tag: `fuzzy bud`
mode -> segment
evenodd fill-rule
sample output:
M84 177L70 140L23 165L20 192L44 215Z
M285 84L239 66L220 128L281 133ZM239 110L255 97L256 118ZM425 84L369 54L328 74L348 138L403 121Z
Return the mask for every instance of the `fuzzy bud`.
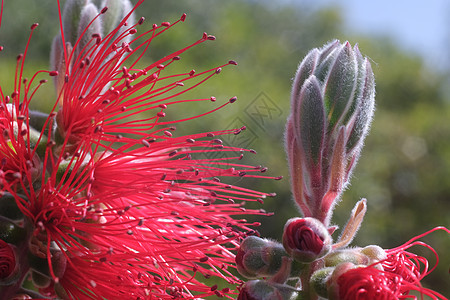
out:
M254 236L248 236L241 244L235 259L238 271L242 275L248 278L270 277L278 273L282 266L283 262L283 258L288 256L282 245L276 242Z
M1 215L11 220L18 220L23 219L23 215L16 203L15 196L13 195L8 192L3 192L3 194L0 198L0 209ZM17 194L19 198L25 199L25 195Z
M335 268L328 267L326 268L320 269L314 272L311 276L310 281L311 289L316 292L316 294L322 297L327 298L328 298L327 283L329 276L333 273L334 269Z
M300 65L296 75L293 87L291 101L291 114L288 119L286 130L286 150L289 161L294 197L297 203L305 216L314 217L328 225L332 209L346 185L358 158L373 115L374 105L375 86L373 73L368 59L363 57L356 46L352 49L348 42L342 44L338 41L334 41L319 49L312 49Z
M330 267L335 266L343 262L350 262L356 265L367 265L369 262L369 257L368 257L362 253L360 248L353 249L348 249L336 250L328 254L324 259L324 263L326 267Z
M288 253L299 262L308 263L318 259L329 253L331 249L332 239L328 231L322 223L316 219L312 218L291 218L286 224L284 228L283 239L283 245Z
M260 280L252 280L245 283L242 287L239 294L237 300L292 300L297 298L297 294L292 287L286 285L276 284L272 284L266 281Z
M23 243L26 238L26 234L27 234L25 229L10 221L5 218L0 218L0 239L5 242L14 245L18 245L22 243Z

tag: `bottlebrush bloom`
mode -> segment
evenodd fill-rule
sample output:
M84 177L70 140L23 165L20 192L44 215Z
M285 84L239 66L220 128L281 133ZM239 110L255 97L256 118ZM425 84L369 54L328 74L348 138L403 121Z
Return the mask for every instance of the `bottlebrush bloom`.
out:
M415 291L423 296L425 295L433 299L446 299L441 294L423 287L420 282L423 278L429 274L434 268L429 269L429 262L425 257L406 251L409 248L415 245L423 246L431 250L434 254L436 258L436 266L439 260L437 254L433 248L426 244L416 240L433 231L440 229L450 232L447 228L438 227L430 231L414 238L403 245L393 249L384 250L386 258L369 265L355 265L349 262L344 262L336 266L333 272L327 279L329 299L341 300L360 299L418 299L411 292Z
M26 54L18 56L15 88L10 96L1 91L0 119L0 152L1 156L0 183L2 190L1 207L8 207L0 218L11 222L6 237L18 248L16 260L21 269L14 283L0 287L2 296L8 299L20 294L41 297L36 292L24 290L21 285L27 274L31 274L32 282L42 295L67 299L193 299L211 295L221 297L236 293L228 287L221 289L212 283L201 283L213 275L234 284L239 280L226 269L233 263L238 239L254 232L251 227L258 224L231 217L246 214L266 214L256 210L247 210L242 206L245 201L259 200L270 195L221 182L222 177L258 177L267 169L238 163L244 153L253 151L223 145L220 135L238 134L245 128L178 136L174 135L175 124L207 114L236 101L234 96L224 104L200 115L172 121L163 121L169 107L180 102L215 101L215 97L184 99L185 93L220 73L223 67L236 64L233 60L216 68L196 73L193 69L181 74L166 73L185 51L215 37L205 34L197 41L149 65L138 66L153 40L176 24L185 20L185 14L173 24L167 22L139 31L143 18L134 23L132 15L142 1L127 13L128 0L107 1L112 10L96 6L89 1L68 0L64 11L60 36L54 40L51 58L54 71L38 71L29 81L22 76ZM53 75L57 93L53 109L47 114L30 111L29 105L41 85L47 83L45 78L36 83L42 75ZM214 153L225 154L211 159ZM38 27L35 23L31 28L32 32Z

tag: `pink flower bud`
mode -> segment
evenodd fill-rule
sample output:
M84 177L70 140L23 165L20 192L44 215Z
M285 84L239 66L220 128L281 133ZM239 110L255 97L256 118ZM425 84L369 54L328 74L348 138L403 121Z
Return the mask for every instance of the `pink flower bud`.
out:
M15 279L17 273L18 267L16 261L16 256L14 251L11 245L0 239L0 284L4 284L9 283Z
M297 260L301 262L308 263L324 256L331 250L332 239L328 231L322 223L316 219L308 217L306 218L295 218L288 220L284 228L283 239L283 244L287 252Z

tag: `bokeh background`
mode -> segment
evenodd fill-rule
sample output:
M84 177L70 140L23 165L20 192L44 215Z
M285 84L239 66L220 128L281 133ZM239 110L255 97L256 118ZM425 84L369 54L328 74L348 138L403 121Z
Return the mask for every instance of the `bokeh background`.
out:
M145 59L150 61L186 46L198 39L204 31L216 36L218 40L203 44L190 50L175 67L173 71L205 70L234 59L240 64L236 67L228 67L218 76L196 90L195 95L200 98L214 96L223 103L233 96L239 96L236 103L216 113L178 126L178 134L247 126L248 130L234 139L225 138L223 142L257 150L258 155L247 155L245 162L251 164L262 164L269 167L269 176L285 176L282 181L242 179L233 182L268 192L276 192L277 196L258 206L275 213L273 217L260 217L255 219L263 223L259 230L262 236L280 240L285 220L300 215L291 198L287 168L283 145L284 124L289 111L291 82L299 62L311 48L318 47L335 38L359 44L361 51L371 58L377 84L376 111L371 131L349 187L335 211L333 222L343 227L354 204L362 197L368 198L368 213L353 245L378 244L385 248L392 248L438 225L450 226L450 51L450 2L445 0L417 1L359 1L305 0L301 1L213 0L178 1L174 0L155 1L147 0L138 11L138 16L146 16L148 26L165 21L176 21L184 12L188 14L187 20L153 41ZM16 0L6 2L0 33L0 44L6 48L0 55L0 83L5 94L12 93L16 55L24 51L31 23L40 22L28 49L25 73L30 77L37 69L48 69L51 40L58 31L58 18L56 0ZM424 281L425 285L450 296L450 238L445 232L436 232L422 239L437 249L441 259L437 270ZM35 109L48 110L55 96L51 83L41 89L33 103ZM198 114L215 107L214 103L181 107L182 111L170 110L171 114Z

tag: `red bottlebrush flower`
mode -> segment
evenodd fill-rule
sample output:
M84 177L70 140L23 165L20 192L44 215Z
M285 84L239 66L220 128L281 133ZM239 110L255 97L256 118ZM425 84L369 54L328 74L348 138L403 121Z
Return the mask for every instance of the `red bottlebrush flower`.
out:
M368 266L356 266L349 262L341 263L336 268L328 281L330 299L348 300L353 299L416 299L418 298L410 293L415 290L422 295L426 295L432 299L447 299L438 293L422 286L420 281L431 272L434 268L428 269L429 265L428 260L424 257L405 251L410 247L417 245L423 246L431 250L436 257L436 266L438 262L438 257L434 249L428 245L416 240L438 229L444 230L450 234L450 230L442 227L438 227L428 232L418 236L399 247L392 249L386 251L387 258Z
M203 133L179 137L173 135L173 124L202 116L234 102L236 98L201 115L173 121L162 121L168 106L181 102L200 101L211 102L212 98L184 99L183 95L216 74L226 65L236 65L233 61L205 72L164 75L164 70L180 59L179 55L196 45L213 38L205 34L200 40L145 67L136 67L153 39L185 19L185 14L175 23L164 23L140 34L137 30L142 21L132 24L131 12L109 32L90 33L91 28L96 29L96 20L109 13L104 9L98 10L88 0L82 9L80 22L92 16L86 27L72 37L67 26L61 30L61 37L54 42L55 51L52 55L57 72L40 71L28 82L21 78L25 54L18 61L15 92L10 98L1 93L0 120L3 137L0 141L2 191L12 194L23 217L17 221L26 231L26 242L19 245L27 255L21 256L22 278L30 271L36 287L47 296L68 299L192 299L212 295L225 296L236 292L226 288L221 290L200 281L201 275L219 277L235 285L239 280L226 269L234 263L234 251L238 246L237 240L251 232L254 224L232 217L247 214L265 214L255 210L245 210L241 202L257 200L270 195L222 182L219 177L259 177L265 169L236 163L247 150L223 145L218 136L241 133L242 129ZM29 111L29 104L43 80L33 89L33 84L41 72L54 76L58 95L53 108L47 116ZM17 295L20 287L13 285L1 288L6 297ZM67 14L79 2L67 1Z

